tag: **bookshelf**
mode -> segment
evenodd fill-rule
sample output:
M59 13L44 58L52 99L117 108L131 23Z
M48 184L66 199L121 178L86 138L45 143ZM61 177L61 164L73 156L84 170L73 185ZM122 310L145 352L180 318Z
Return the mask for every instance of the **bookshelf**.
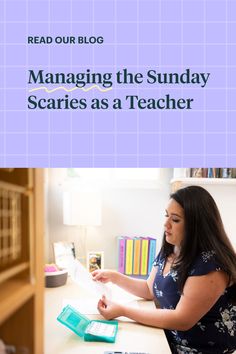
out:
M234 178L206 178L198 177L200 178L190 177L182 177L178 178L173 178L171 181L171 191L175 191L182 187L192 185L211 186L235 186L236 188L236 179Z
M43 252L43 171L39 169L0 169L0 338L5 344L10 345L16 348L16 353L39 354L43 354L43 297L44 285L43 262L44 261Z

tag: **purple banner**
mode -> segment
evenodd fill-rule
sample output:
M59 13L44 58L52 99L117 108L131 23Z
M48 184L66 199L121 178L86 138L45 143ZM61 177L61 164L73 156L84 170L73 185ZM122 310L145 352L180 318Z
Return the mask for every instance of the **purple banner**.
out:
M230 0L105 0L39 0L0 0L0 166L5 167L179 167L236 166L236 0Z

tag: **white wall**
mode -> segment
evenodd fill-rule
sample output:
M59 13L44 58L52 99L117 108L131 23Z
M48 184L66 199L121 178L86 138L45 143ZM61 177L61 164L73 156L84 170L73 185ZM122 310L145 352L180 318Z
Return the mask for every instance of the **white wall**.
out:
M110 183L108 178L102 186L102 226L87 229L87 251L104 251L105 257L105 267L110 268L116 268L117 264L117 251L116 236L153 236L157 238L157 247L159 250L163 232L164 214L164 210L169 197L170 189L170 183L173 173L173 169L161 169L161 172L159 184L145 181L145 184L140 183L134 184L132 180L117 186L114 182ZM46 172L46 186L45 190L46 198L46 237L45 248L46 262L53 261L52 243L56 241L74 241L78 252L81 247L80 240L83 233L82 228L75 226L63 226L62 201L63 190L65 183L66 169L48 169ZM236 248L236 222L235 211L236 189L235 185L230 186L218 185L203 185L213 196L220 210L226 230L235 248ZM94 174L95 169L91 169L89 173ZM107 169L107 177L111 170Z
M235 213L236 207L235 209L236 201L236 184L220 183L201 183L201 178L197 179L197 184L208 190L214 199L219 209L224 226L227 234L234 248L236 249L236 220ZM185 181L181 182L182 187L184 187L192 184L196 184L196 179L192 180L188 179ZM235 179L232 180L234 183Z
M215 200L217 204L220 211L221 215L225 228L227 234L231 241L236 251L236 219L235 215L236 205L236 187L235 185L231 186L223 185L225 186L211 186L207 187L208 190L211 194Z
M106 181L102 188L102 226L87 229L87 250L104 251L105 259L105 267L110 268L116 268L117 264L117 250L116 237L122 235L137 236L153 236L157 238L158 249L163 235L164 210L169 197L170 189L170 183L173 173L172 169L162 169L159 184L145 181L145 184L140 184L134 185L133 181L128 181L122 186ZM79 239L82 234L82 228L75 226L67 226L63 225L62 202L63 187L65 180L65 169L48 169L46 173L46 225L47 223L45 247L46 261L53 261L52 243L56 241L73 241L78 249L80 245ZM93 168L90 173L94 173Z

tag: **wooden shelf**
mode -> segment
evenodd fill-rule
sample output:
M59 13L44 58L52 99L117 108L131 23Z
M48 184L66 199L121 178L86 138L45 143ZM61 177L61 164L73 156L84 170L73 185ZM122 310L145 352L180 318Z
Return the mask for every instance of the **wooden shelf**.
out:
M171 183L172 191L176 191L178 189L182 186L197 185L215 185L230 186L235 185L236 187L236 178L202 178L186 177L183 177L179 178L175 178L171 180Z
M181 178L175 178L171 180L171 184L176 183L174 182L179 182L187 184L191 184L195 185L200 184L216 184L232 185L236 185L236 178L203 178L187 177L183 177Z
M0 275L0 283L4 282L5 280L9 279L14 276L20 273L25 270L29 269L29 263L27 262L25 262L20 264L10 268L11 269L6 269L6 270L1 272Z
M5 320L7 318L10 316L20 307L33 296L35 288L34 286L25 281L17 280L12 280L5 283L4 282L4 286L1 290L0 295L0 311L1 315L0 320L0 324L2 324Z
M44 262L43 247L44 222L43 203L43 170L37 169L16 169L0 169L0 262L0 338L3 342L16 348L24 348L31 354L43 354L43 309L44 279L43 266Z

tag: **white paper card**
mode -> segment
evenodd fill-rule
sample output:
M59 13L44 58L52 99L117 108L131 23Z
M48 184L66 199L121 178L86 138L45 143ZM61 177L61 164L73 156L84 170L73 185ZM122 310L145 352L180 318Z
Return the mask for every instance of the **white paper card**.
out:
M80 312L81 313L85 315L94 315L99 314L99 311L97 309L97 301L94 299L68 299L64 298L62 302L62 308L63 308L68 305L70 305ZM139 306L138 301L133 301L131 302L127 301L124 303L128 303L130 307L139 308ZM125 317L119 318L122 319L126 319Z
M97 281L92 280L92 276L82 264L77 260L75 260L73 265L73 269L71 271L71 277L74 282L77 283L88 291L97 296L100 299L104 294L109 300L112 297L111 290L108 285L102 283Z
M84 299L80 300L76 299L63 299L62 305L63 309L66 305L70 305L73 307L81 313L86 315L90 315L99 314L98 310L97 309L97 301L94 299Z

